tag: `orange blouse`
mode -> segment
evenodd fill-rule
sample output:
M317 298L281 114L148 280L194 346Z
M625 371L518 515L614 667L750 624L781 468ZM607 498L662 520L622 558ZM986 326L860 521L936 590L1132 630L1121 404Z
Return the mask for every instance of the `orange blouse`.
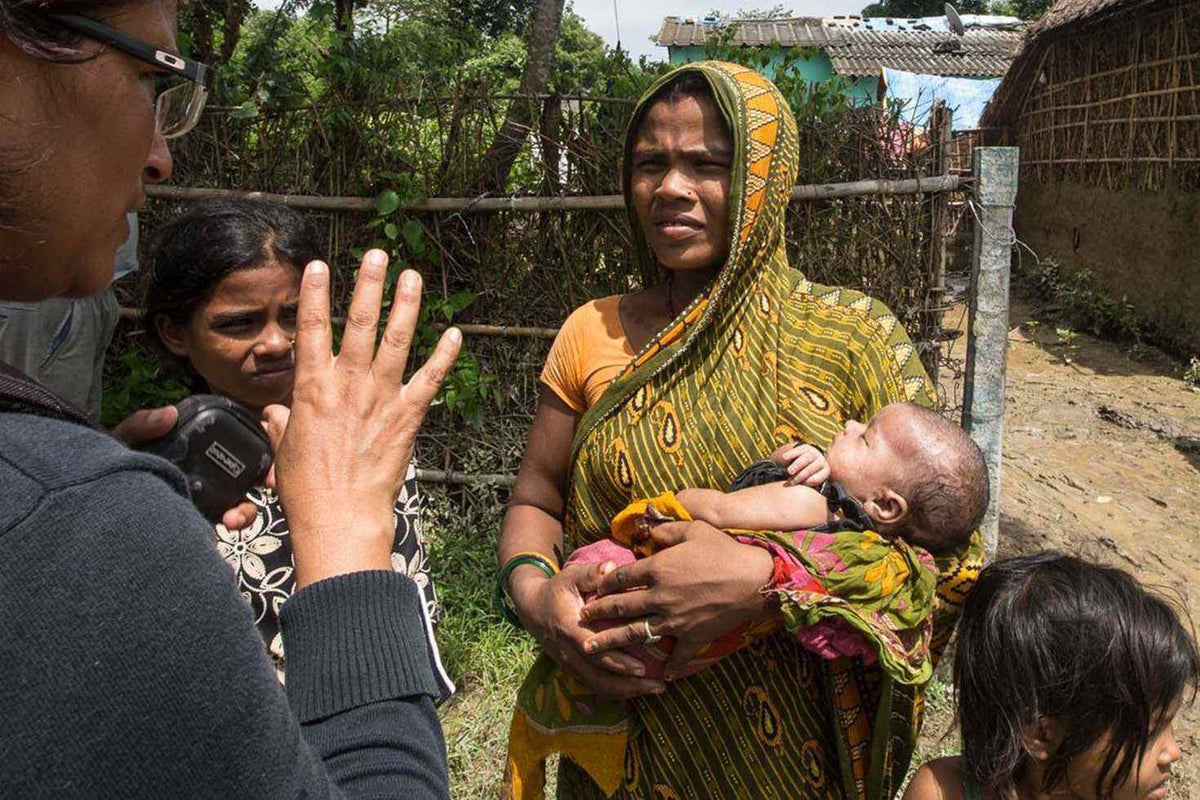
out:
M563 324L549 352L540 380L574 411L581 415L597 401L607 387L636 354L631 348L619 317L620 294L589 302L574 311Z

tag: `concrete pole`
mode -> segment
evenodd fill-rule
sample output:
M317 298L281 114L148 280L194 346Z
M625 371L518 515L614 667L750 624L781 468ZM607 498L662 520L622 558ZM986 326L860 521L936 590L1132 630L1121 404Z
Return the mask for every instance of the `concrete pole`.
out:
M926 365L929 377L936 388L939 384L940 359L942 344L941 336L946 290L946 263L948 254L949 224L949 194L941 193L933 196L931 202L931 222L930 273L933 281L925 303L925 312L933 316L933 341L927 343L932 356ZM949 174L953 113L942 100L937 100L932 107L929 128L933 132L934 172L937 176Z
M970 305L962 424L983 451L989 471L990 500L981 527L987 559L994 557L998 543L1001 459L1007 342L1009 326L1009 289L1013 240L1012 223L1019 168L1018 147L981 147L974 150L974 189L973 194L975 225L970 286Z

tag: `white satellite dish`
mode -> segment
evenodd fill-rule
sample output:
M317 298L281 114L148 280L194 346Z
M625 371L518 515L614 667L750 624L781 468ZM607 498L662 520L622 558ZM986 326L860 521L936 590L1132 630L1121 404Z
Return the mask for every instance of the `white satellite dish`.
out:
M965 27L960 16L951 3L944 3L944 12L950 31L961 38L965 33Z

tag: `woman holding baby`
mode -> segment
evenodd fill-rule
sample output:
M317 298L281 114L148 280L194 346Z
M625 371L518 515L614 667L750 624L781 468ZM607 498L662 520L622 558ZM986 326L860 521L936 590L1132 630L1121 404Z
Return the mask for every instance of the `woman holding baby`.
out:
M708 62L678 69L651 89L633 114L623 167L626 204L638 257L665 270L666 281L638 292L594 301L576 310L564 324L542 372L543 390L500 540L501 588L515 615L544 650L520 696L510 744L508 790L514 797L538 797L543 782L538 766L547 752L560 752L559 797L744 797L844 798L891 796L903 780L920 719L919 689L858 658L820 659L788 634L805 611L771 589L780 569L779 550L745 543L701 522L671 522L654 528L655 554L606 572L603 564L561 566L564 551L610 536L610 521L632 501L687 487L725 489L744 468L790 440L826 447L849 419L865 420L893 401L932 404L936 397L908 338L886 307L857 292L815 285L787 263L783 217L796 176L799 145L795 122L783 96L759 74L736 65ZM939 654L982 555L977 540L939 558L930 657ZM685 679L672 680L708 643L740 627L761 631L782 628ZM644 664L618 648L675 638L662 680L647 677ZM624 699L624 714L610 717L585 699L594 695ZM554 750L546 742L548 716L573 746Z

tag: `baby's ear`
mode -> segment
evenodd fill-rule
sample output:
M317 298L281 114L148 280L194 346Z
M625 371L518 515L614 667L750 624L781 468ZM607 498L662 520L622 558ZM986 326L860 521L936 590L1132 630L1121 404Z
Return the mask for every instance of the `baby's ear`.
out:
M864 507L870 517L877 523L890 525L900 522L908 513L908 504L905 498L898 493L891 489L886 488L880 490L876 495L865 503Z

